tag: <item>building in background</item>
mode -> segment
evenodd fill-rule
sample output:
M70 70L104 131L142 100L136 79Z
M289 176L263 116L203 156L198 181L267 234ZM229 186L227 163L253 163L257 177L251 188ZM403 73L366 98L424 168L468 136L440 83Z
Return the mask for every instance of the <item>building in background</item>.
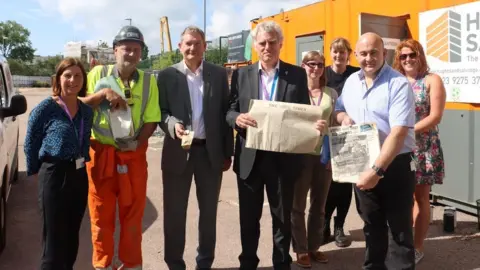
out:
M92 68L97 65L111 64L115 62L115 58L113 48L107 47L103 44L92 42L69 42L65 44L63 56L66 57L73 57L80 58L84 63L88 63L91 69Z

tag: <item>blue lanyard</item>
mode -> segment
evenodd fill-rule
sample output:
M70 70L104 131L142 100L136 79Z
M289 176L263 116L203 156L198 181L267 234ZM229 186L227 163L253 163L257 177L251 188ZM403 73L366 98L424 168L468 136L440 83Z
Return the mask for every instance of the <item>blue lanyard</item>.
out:
M266 87L265 83L264 85L262 78L262 75L260 75L260 80L262 85L264 98L270 100L268 101L272 101L272 98L275 91L277 82L278 80L279 74L278 69L275 74L270 93L270 95L269 96Z
M80 124L80 129L79 133L77 133L77 129L73 120L72 116L69 111L66 105L66 104L60 96L58 96L64 110L68 116L73 126L74 132L77 140L79 144L79 149L80 153L82 153L83 139L84 127L84 123L81 111L81 107L79 103L78 107L78 112L76 112L80 114L81 123Z

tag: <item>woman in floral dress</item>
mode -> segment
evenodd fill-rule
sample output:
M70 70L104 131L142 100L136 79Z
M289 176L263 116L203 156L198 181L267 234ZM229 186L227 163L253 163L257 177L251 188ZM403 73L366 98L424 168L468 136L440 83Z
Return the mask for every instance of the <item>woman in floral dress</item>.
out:
M444 162L443 153L440 141L438 126L442 118L446 99L446 93L442 79L436 74L430 73L422 46L418 41L410 39L402 42L397 46L395 56L393 67L406 76L410 82L415 95L415 101L416 123L414 128L416 136L416 148L414 152L416 164L416 177L417 183L414 198L415 200L413 222L414 220L414 234L415 256L416 264L424 257L424 240L426 237L429 225L430 215L430 206L429 195L432 185L437 184L442 184L444 176Z

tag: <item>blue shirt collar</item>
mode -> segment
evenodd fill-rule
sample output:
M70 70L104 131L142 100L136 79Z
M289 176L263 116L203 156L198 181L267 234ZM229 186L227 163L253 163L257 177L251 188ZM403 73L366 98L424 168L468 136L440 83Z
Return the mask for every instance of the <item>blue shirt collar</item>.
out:
M390 67L386 61L385 61L382 67L374 80L373 80L374 82L378 80L386 71L386 70L390 68ZM358 73L358 77L360 81L364 81L365 77L363 69L360 69L360 72Z

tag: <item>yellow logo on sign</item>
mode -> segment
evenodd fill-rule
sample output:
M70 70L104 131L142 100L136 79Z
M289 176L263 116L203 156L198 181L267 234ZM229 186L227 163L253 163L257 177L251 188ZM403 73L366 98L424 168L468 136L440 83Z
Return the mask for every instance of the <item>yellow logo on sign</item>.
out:
M447 11L427 27L426 54L435 57L440 60L447 62L460 62L462 58L461 55L461 14L451 11Z

